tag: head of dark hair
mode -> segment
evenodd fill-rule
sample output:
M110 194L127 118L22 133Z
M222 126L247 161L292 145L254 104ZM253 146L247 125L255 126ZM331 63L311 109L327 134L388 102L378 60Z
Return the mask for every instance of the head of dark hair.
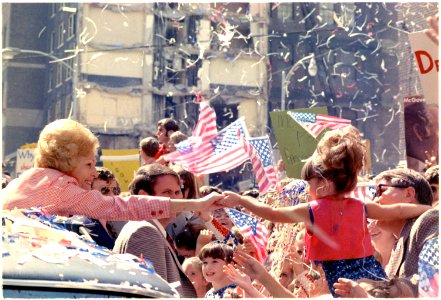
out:
M213 192L215 192L221 194L222 194L222 190L220 188L213 186L203 186L199 188L199 191L200 197L203 197L208 195Z
M143 166L138 169L136 173L135 177L132 181L129 186L130 193L133 195L138 195L140 190L144 190L148 195L154 195L154 187L156 182L158 178L162 176L169 175L174 176L180 185L180 180L178 174L168 167L157 163L152 164Z
M384 171L379 174L374 178L375 182L379 182L383 180L404 187L412 187L414 188L417 200L420 204L431 205L433 200L433 196L431 188L429 182L419 173L411 169L407 168L398 168Z
M189 222L184 227L176 236L174 240L174 241L176 248L183 248L187 250L194 250L196 249L197 239L199 235L201 230L205 229L207 228L203 225L199 223Z
M171 130L174 131L179 131L179 127L178 123L175 119L171 118L163 118L165 119L161 119L158 123L158 126L161 125L166 129L166 133L167 132Z
M97 175L96 179L100 179L106 181L106 182L110 182L112 180L116 180L115 176L111 170L107 168L103 167L96 167L97 173Z
M354 126L347 126L343 128L327 132L319 142L316 150L312 156L307 160L302 169L301 175L302 179L308 181L314 178L320 178L333 182L338 193L348 192L354 189L357 183L358 175L362 168L365 160L365 148L361 141L360 132Z
M199 192L196 188L197 184L195 178L195 176L190 172L186 170L179 166L175 165L172 170L175 170L179 176L181 180L183 185L182 187L182 191L183 195L186 189L190 189L186 198L189 199L194 199L199 198Z
M425 179L431 184L438 184L439 182L439 167L438 165L434 165L426 170L424 174Z
M157 153L159 150L159 142L156 138L150 137L148 137L141 140L139 145L141 149L146 155L150 157L154 157Z
M227 263L231 263L233 260L233 248L230 246L226 244L222 243L218 241L213 241L204 246L200 251L199 255L199 259L202 261L204 259L208 257L215 259L219 259L223 260Z
M249 196L257 199L257 197L258 199L260 194L259 191L256 189L252 189L244 191L240 193L238 193L244 196Z

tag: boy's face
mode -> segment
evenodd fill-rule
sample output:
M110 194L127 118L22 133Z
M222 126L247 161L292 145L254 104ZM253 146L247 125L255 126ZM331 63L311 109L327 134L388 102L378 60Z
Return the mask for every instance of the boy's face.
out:
M225 276L223 272L223 266L227 264L224 260L218 258L214 258L208 257L202 260L203 263L202 268L202 272L204 277L206 281L212 283L221 281L225 279Z
M183 271L189 279L190 280L194 287L205 286L208 284L203 276L201 266L199 267L196 266L190 263L191 264L184 265Z

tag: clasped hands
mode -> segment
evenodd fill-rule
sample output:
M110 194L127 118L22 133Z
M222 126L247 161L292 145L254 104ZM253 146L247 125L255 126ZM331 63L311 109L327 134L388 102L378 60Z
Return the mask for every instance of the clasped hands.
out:
M233 207L241 204L241 196L235 192L226 191L220 194L214 192L198 200L197 200L200 204L198 208L199 211L213 211L220 208L229 207Z

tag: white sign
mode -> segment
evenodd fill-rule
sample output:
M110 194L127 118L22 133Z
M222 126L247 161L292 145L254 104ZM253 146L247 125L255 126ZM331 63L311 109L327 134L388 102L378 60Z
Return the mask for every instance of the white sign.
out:
M19 149L17 150L16 171L17 175L18 175L31 168L34 166L34 154L35 148L30 148L32 149Z
M409 36L410 44L412 49L412 53L415 57L418 71L424 93L424 97L427 103L438 104L438 74L439 70L438 49L438 45L433 42L423 31L410 33Z

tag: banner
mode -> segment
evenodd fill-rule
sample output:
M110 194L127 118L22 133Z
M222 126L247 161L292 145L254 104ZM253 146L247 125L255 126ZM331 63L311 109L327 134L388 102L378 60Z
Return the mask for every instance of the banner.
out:
M114 174L116 178L120 185L121 191L125 192L129 191L128 186L134 177L134 173L137 171L140 166L139 149L119 149L115 150L103 149L101 158L99 159L103 162L103 166L111 170Z
M423 31L409 33L409 38L413 56L415 56L417 68L422 87L424 92L424 96L428 104L438 104L438 74L439 70L438 47Z
M323 134L322 132L316 139L310 134L285 111L276 111L270 112L270 116L276 139L278 143L280 153L285 165L287 176L291 178L300 178L301 170L306 159L312 155L316 148L318 141ZM296 112L306 112L318 114L327 115L327 107L315 107L313 108L290 110Z
M438 162L439 146L438 111L438 104L434 103L427 103L424 96L418 95L404 97L404 122L406 147L407 163L407 167L415 170L423 173L426 167L425 161L427 160L436 163Z

